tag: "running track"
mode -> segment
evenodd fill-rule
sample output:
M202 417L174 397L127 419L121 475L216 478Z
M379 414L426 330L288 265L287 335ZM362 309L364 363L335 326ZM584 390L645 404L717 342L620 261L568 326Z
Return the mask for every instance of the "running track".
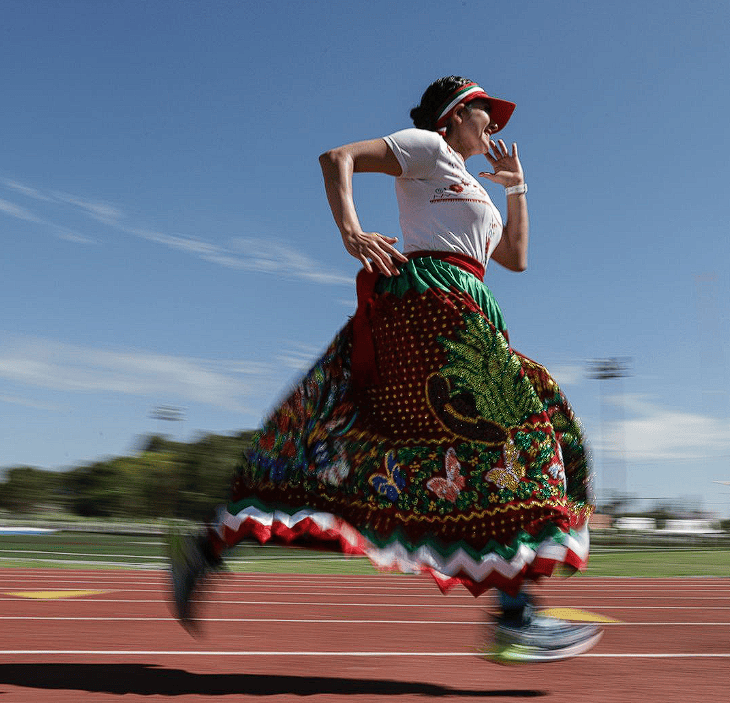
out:
M172 619L168 610L165 573L157 571L85 571L1 568L0 573L0 703L30 701L157 701L178 702L215 700L339 702L421 702L436 698L455 701L540 699L557 703L617 701L636 703L726 701L730 684L730 578L662 579L579 578L548 581L538 589L544 606L578 608L621 621L605 625L605 636L593 652L568 662L505 668L480 660L474 653L485 632L485 614L494 601L488 596L476 600L462 589L443 597L429 578L400 576L292 576L228 574L217 579L212 591L202 596L204 637L193 639ZM63 599L47 592L44 598L28 598L29 592L100 591Z

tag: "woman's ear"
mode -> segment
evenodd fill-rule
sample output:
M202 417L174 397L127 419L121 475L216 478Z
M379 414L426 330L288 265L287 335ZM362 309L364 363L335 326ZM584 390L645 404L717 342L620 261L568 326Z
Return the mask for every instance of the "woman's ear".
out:
M458 125L464 121L464 114L468 109L466 103L459 103L454 109L452 113L451 121L456 122Z

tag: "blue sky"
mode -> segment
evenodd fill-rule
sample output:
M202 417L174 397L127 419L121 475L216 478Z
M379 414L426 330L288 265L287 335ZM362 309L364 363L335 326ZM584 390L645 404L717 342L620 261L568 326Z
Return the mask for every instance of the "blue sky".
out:
M353 313L356 261L346 255L327 206L317 156L329 147L409 127L408 113L432 79L456 72L519 105L503 137L518 143L529 187L532 229L529 270L516 275L491 264L486 279L501 303L516 348L551 368L583 421L594 449L599 496L620 488L622 467L626 467L625 489L639 497L681 499L725 515L730 514L730 489L712 482L730 479L730 404L728 379L728 151L727 30L730 8L726 2L474 2L216 2L4 0L0 33L0 135L0 236L3 242L0 331L0 466L30 465L56 469L134 451L140 436L162 430L181 438L253 428ZM392 179L367 173L356 178L356 202L366 229L399 233ZM630 357L632 375L604 386L585 376L588 359ZM149 415L160 404L184 409L185 422L161 424ZM504 213L502 189L484 183ZM485 167L476 157L467 163L474 174Z

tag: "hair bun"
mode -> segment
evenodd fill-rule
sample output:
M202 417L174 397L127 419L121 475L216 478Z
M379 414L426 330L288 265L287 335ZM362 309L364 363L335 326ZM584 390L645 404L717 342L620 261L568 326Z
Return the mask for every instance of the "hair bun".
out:
M415 127L434 131L438 117L438 110L452 93L470 80L460 76L447 76L434 81L423 94L419 105L410 111L410 115Z
M410 116L415 126L416 127L422 129L431 129L432 127L431 121L429 117L428 111L419 105L419 106L413 108L410 112Z

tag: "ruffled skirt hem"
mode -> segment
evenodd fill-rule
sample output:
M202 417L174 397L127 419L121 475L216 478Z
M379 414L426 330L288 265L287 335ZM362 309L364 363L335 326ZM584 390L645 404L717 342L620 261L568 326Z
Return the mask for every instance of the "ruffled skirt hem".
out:
M516 537L506 557L494 551L476 558L460 547L445 554L428 543L413 549L394 538L384 546L375 545L345 520L333 514L304 509L292 515L281 511L266 512L250 506L233 515L223 510L213 531L224 544L232 545L251 537L263 544L272 541L287 544L305 541L310 548L313 543L324 548L336 549L347 555L366 556L378 570L429 574L444 594L460 584L476 597L493 587L509 593L519 592L524 581L552 575L557 566L573 571L586 568L589 549L588 526L566 532L555 529L537 539L525 533Z

